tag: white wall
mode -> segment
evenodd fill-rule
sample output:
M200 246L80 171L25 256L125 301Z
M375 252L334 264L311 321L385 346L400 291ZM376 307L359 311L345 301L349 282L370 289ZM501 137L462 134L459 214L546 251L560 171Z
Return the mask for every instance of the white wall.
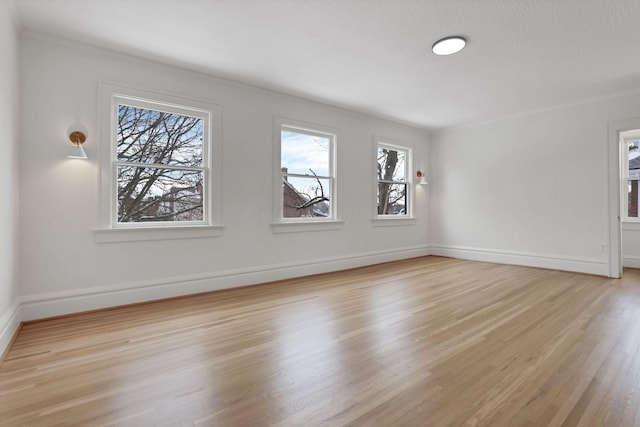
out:
M18 174L17 170L18 158L18 116L19 106L18 89L19 85L18 70L18 31L6 0L0 0L0 144L2 155L0 155L0 200L0 269L0 355L13 335L18 325L17 309L19 292L17 272L18 240Z
M23 318L28 319L124 303L266 281L420 255L428 254L428 188L418 188L415 212L418 218L412 226L372 227L373 170L373 135L383 136L413 148L417 166L427 163L428 132L305 100L181 69L78 45L25 34L21 46L22 61L21 174L21 241L20 264ZM222 237L195 239L118 243L96 243L93 230L98 224L98 154L100 144L109 143L99 139L97 86L100 79L167 93L202 99L223 106L223 192L222 221L225 226ZM275 114L339 129L338 152L339 201L345 226L339 231L275 234L271 233L273 120ZM84 126L89 131L85 146L90 161L65 160L62 153L71 125Z
M569 106L565 106L499 121L440 132L432 135L431 154L432 167L431 192L431 233L432 253L482 260L571 270L608 275L608 257L602 246L608 243L608 162L607 158L608 124L613 121L640 116L640 93L633 92Z

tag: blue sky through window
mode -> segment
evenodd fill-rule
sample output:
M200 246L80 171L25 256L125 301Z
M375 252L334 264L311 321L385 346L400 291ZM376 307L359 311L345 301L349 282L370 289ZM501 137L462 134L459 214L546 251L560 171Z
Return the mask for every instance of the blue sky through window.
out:
M307 175L312 175L311 169L317 176L329 176L329 150L330 138L286 130L281 130L281 167L289 169L287 173Z

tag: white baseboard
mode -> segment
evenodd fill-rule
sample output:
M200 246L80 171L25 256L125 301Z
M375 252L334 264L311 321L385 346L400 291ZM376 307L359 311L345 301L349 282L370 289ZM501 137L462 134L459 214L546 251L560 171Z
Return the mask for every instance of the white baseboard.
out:
M172 277L156 280L126 283L56 292L28 295L20 298L20 321L26 321L98 309L154 300L257 284L297 277L342 270L391 261L429 255L429 247L425 245L384 251L370 252L338 257L330 257L303 262L287 263L249 268L211 272L206 274Z
M640 269L640 257L632 256L623 256L623 267L638 269Z
M545 254L540 254L512 251L444 245L430 245L430 249L431 255L437 255L469 260L535 267L584 273L605 276L609 276L609 268L607 260L573 258L569 257Z
M578 272L608 276L608 265L606 261L594 259L582 259L508 251L503 251L444 245L426 245L391 250L363 253L340 257L330 257L302 262L280 264L242 269L220 271L204 274L173 277L155 280L117 284L104 286L30 295L18 297L0 318L0 355L6 349L21 322L97 309L244 286L296 277L342 270L391 261L429 255L437 255L479 261L529 266ZM625 261L637 263L628 267L640 268L640 258L625 257Z
M0 317L0 356L3 354L19 327L21 322L20 303L20 299L18 296L12 303L6 311Z

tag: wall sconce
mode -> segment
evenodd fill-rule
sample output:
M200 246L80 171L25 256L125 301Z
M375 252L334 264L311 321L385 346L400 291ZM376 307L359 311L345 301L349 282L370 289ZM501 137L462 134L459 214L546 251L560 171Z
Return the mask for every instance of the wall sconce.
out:
M72 146L67 148L67 153L66 157L74 159L86 159L88 158L83 148L82 149L82 144L86 141L86 137L84 133L80 131L74 131L70 133L69 138L72 143Z
M428 182L426 176L422 171L418 170L416 174L416 176L420 179L418 183L422 185L424 185L428 184Z

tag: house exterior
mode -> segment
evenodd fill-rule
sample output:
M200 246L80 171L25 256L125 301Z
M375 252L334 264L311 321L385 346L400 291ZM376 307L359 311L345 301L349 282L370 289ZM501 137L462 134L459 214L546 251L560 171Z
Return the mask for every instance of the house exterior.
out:
M119 201L119 217L121 218L133 210L135 215L126 215L128 218L120 221L125 222L133 220L140 222L171 221L202 221L203 215L203 185L199 181L195 186L181 187L173 186L167 193L160 195L148 195L141 200L131 197Z
M314 207L310 206L303 208L299 208L296 206L302 206L307 200L287 181L286 177L283 177L283 218L289 218L304 217L319 216L314 214Z

